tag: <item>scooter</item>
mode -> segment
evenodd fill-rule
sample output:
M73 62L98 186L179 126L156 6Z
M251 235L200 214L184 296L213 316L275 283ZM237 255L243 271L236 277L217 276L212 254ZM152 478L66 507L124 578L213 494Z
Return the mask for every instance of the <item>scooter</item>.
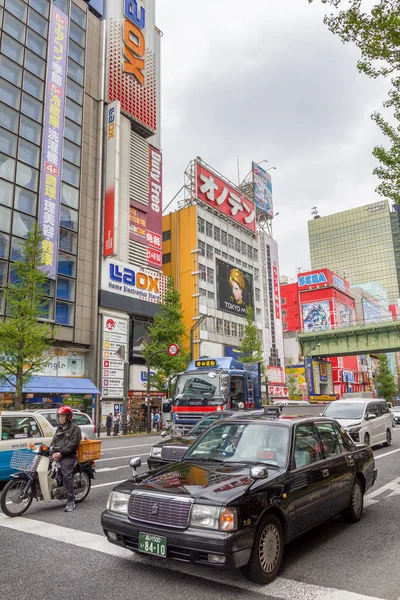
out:
M50 462L50 456L58 450L43 444L33 444L29 445L31 452L21 450L15 451L10 466L21 469L12 475L12 479L6 484L1 493L0 504L3 513L10 517L20 516L28 510L34 498L38 501L50 502L54 499L61 500L67 499L67 494L62 481L61 471L56 461ZM90 491L92 478L94 480L95 465L93 461L82 463L76 463L74 470L75 503L79 503L86 499ZM35 454L32 462L32 452Z

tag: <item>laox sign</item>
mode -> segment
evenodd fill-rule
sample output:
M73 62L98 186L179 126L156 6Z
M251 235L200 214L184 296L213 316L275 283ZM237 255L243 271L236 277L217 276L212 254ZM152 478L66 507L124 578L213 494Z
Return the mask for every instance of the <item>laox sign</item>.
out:
M110 279L118 283L122 283L136 287L139 289L158 294L159 292L159 279L148 274L141 272L136 273L133 270L126 267L122 269L117 265L110 263L109 267L110 271L109 273Z
M144 7L138 5L138 0L124 0L124 14L125 18L123 26L123 37L124 47L123 51L124 59L123 68L125 72L133 75L143 87L145 81L144 71L145 69L145 62L144 58L146 50L145 36L143 32L146 24L146 11Z

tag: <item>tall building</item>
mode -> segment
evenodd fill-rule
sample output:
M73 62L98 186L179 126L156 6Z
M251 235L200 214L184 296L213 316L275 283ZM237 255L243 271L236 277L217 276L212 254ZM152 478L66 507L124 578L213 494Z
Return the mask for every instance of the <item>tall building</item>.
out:
M87 410L102 395L102 414L120 410L127 393L139 387L143 361L134 349L142 340L146 327L158 309L164 282L161 257L162 159L160 148L160 32L155 25L155 0L139 4L122 0L2 0L0 6L0 286L13 279L13 263L19 259L21 243L37 219L44 232L43 255L49 274L43 318L59 326L56 345L50 352L48 367L40 376L39 389L25 398L33 404L75 403ZM0 292L0 314L5 314L4 297ZM129 370L120 356L124 351Z
M387 200L322 217L317 216L308 223L310 255L312 269L328 268L347 280L352 284L365 284L369 282L376 282L387 291L389 303L396 302L400 295L400 228L399 213L395 210L391 212Z
M188 345L194 358L202 356L238 356L244 331L246 307L252 306L260 339L263 343L265 362L275 372L284 372L283 340L280 308L278 251L277 244L265 231L258 227L253 202L242 196L235 186L198 159L188 168L187 177L191 183L189 197L182 208L163 217L163 270L165 275L172 276L181 294L185 323L188 332L192 331ZM282 381L269 380L275 383L284 383L284 375Z

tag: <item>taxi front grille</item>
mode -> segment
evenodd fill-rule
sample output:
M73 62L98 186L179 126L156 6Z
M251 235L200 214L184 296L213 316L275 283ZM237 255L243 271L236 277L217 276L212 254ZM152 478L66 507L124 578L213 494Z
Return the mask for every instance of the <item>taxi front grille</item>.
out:
M187 449L186 447L181 447L183 446L176 447L166 446L162 448L162 453L161 455L162 459L167 460L173 461L178 460L183 456Z
M175 496L170 497L166 496L147 494L138 492L131 495L129 500L128 513L131 520L135 521L155 524L178 529L185 529L188 525L189 515L192 503L190 500L182 499Z

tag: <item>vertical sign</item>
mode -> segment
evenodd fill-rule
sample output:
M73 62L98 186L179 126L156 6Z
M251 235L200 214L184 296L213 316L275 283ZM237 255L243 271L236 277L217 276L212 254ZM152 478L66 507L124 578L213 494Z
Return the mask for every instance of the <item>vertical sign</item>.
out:
M121 346L125 346L125 352L127 357L128 345L128 321L124 319L120 319L103 315L103 339L102 362L102 396L105 398L124 398L124 363L119 356L115 354Z
M148 262L149 266L154 266L162 268L161 240L162 238L162 152L150 145L149 146L149 194L148 205L147 228L146 234L148 247Z
M263 169L257 164L253 162L252 164L253 176L253 181L254 201L257 207L271 217L273 216L272 193L272 186L271 177L269 173Z
M105 187L104 214L103 249L103 253L104 257L114 256L116 252L115 234L116 228L116 205L118 204L119 182L119 141L120 119L120 101L114 101L106 107L106 164Z
M44 239L42 245L42 259L49 278L55 280L57 273L58 243L60 208L62 150L64 127L68 33L68 19L67 15L51 3L46 80L46 87L44 111L40 193L39 206L39 225L43 232Z
M275 317L280 320L280 306L279 285L278 270L276 262L274 260L272 269L273 273L273 281L274 293L275 313Z

